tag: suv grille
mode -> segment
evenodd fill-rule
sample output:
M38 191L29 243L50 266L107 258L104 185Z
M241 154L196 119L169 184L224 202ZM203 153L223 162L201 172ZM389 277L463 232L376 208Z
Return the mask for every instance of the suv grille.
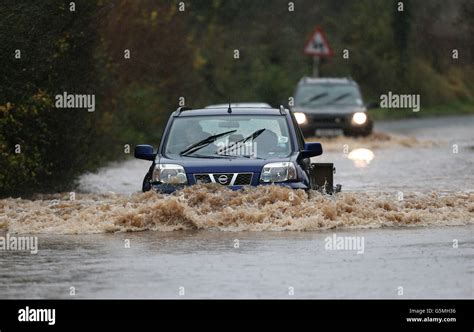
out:
M326 115L314 115L312 114L308 116L308 117L310 121L316 124L339 124L341 125L346 122L346 115L342 114Z
M194 176L196 183L218 183L222 185L250 185L253 177L253 173L211 173L209 174L194 174Z
M254 173L241 173L237 175L234 185L250 185L252 180L253 174Z

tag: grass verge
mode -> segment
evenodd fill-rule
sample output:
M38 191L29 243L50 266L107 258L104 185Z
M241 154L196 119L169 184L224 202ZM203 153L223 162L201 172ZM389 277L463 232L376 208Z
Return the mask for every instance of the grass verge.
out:
M369 113L374 120L398 119L407 118L416 118L431 117L457 115L465 115L469 114L474 115L474 100L468 101L461 101L448 104L439 105L430 107L421 107L420 112L414 112L410 109L387 109L383 108L371 109L370 108Z

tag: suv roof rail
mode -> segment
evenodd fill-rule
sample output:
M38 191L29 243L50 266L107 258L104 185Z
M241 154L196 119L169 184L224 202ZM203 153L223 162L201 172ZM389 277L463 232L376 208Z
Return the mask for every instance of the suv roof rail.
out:
M285 111L285 107L282 105L280 105L279 110L280 108L280 113L281 115L285 115L286 114Z
M176 109L177 115L179 115L184 111L192 110L192 108L191 107L181 106Z
M335 83L355 83L355 81L350 76L346 77L317 77L317 78L305 76L300 79L298 83L299 85L302 84L309 84L324 83L328 84Z

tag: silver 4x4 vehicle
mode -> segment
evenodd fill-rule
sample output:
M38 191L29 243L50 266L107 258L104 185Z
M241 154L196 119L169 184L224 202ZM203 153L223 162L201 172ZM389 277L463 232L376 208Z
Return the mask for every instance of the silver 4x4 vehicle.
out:
M342 134L349 136L367 136L372 132L373 122L370 118L367 112L367 108L375 105L364 105L358 84L351 79L345 78L315 78L303 77L297 85L294 95L294 114L305 136L331 136Z

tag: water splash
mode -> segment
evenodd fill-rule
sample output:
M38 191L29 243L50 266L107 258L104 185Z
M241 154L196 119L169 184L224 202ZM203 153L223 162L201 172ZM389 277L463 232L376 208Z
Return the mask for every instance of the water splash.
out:
M427 148L440 146L448 144L445 142L419 139L413 136L408 136L392 134L380 132L373 132L372 134L366 137L353 137L339 136L331 138L315 138L317 137L308 138L307 141L312 141L321 142L324 151L342 151L346 148L350 150L361 148L366 148L371 150L393 148L399 147L412 148L418 147Z
M134 231L165 231L209 229L223 231L313 231L336 228L370 228L408 226L424 226L465 225L474 223L474 193L404 193L403 201L398 201L396 193L341 193L333 197L314 192L295 191L279 186L264 186L237 191L233 191L218 185L196 185L185 189L173 195L163 195L152 192L134 194L130 196L114 194L78 194L75 201L69 201L66 195L53 195L36 200L8 199L0 200L0 229L12 233L81 234Z

